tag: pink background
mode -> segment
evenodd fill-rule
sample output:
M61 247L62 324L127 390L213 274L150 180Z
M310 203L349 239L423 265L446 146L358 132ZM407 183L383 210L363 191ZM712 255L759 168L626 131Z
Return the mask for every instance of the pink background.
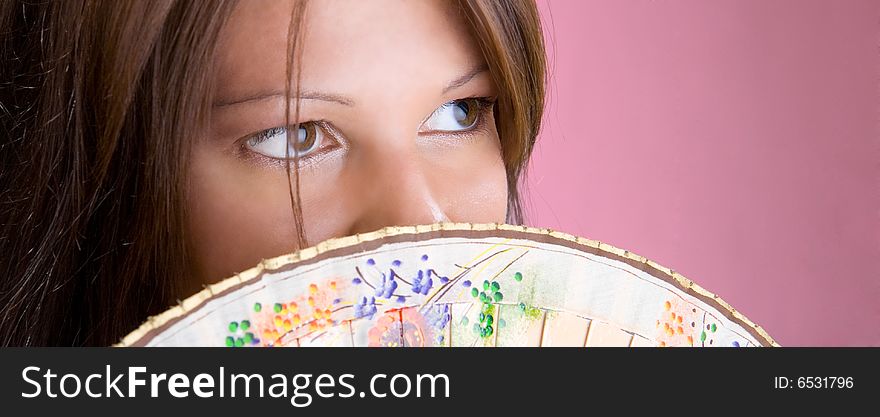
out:
M553 228L606 242L642 255L678 271L726 300L764 328L782 345L880 345L880 99L880 1L739 0L721 1L645 0L539 1L547 39L551 73L549 99L544 126L529 172L529 224Z

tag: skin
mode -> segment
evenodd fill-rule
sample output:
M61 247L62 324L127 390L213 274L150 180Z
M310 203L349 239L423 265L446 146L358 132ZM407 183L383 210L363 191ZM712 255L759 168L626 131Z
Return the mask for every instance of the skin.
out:
M504 222L506 212L507 186L499 139L490 106L481 111L477 127L463 132L426 131L424 122L444 103L470 97L494 97L497 93L479 48L462 17L449 0L415 1L375 0L323 0L310 2L305 17L301 88L308 96L300 101L300 121L322 121L332 134L325 134L320 149L300 161L300 191L306 236L309 246L329 238L376 230L385 226L423 224L445 221L466 222ZM241 2L222 31L216 65L215 101L206 137L195 142L189 171L188 199L192 286L194 290L248 268L262 260L298 249L284 160L264 156L247 147L247 138L267 129L284 126L287 32L292 3L274 0Z

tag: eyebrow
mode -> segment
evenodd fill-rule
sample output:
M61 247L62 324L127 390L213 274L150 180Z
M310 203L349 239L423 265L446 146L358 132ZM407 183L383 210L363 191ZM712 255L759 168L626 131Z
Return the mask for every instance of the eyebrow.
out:
M488 67L484 64L482 64L474 67L466 73L448 83L446 87L443 89L442 93L445 94L454 89L461 87L466 84L476 76L481 73L488 71Z
M302 91L296 98L303 100L315 100L335 103L351 107L355 102L351 99L342 95L336 94L312 91ZM261 92L235 99L214 101L213 107L225 107L249 102L260 101L273 98L284 97L283 93L276 91L271 91L267 92ZM469 82L475 77L481 73L488 71L487 65L478 65L462 75L449 82L442 91L443 94L463 86Z
M354 102L350 99L341 95L320 92L308 91L302 91L296 98L303 100L316 100L336 103L347 106L353 106ZM217 101L212 105L215 107L223 107L255 101L260 101L272 98L282 97L286 95L276 91L262 92L236 99L226 101L224 100Z

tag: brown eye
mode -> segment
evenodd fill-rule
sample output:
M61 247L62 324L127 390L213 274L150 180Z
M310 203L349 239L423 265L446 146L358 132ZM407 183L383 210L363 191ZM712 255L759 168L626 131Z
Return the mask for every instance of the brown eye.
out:
M319 128L315 123L311 123L300 124L298 131L298 139L296 145L296 152L302 156L303 153L309 151L318 142Z
M421 131L452 132L471 130L477 123L484 104L479 98L467 98L448 102L436 109L424 123Z
M479 103L477 103L475 99L468 99L466 100L458 100L453 102L453 116L458 124L465 127L471 127L477 119Z
M320 148L324 135L323 130L317 123L311 122L305 122L298 126L298 134L295 143L289 142L287 136L288 129L281 127L272 128L257 134L247 140L246 145L249 149L255 152L271 158L280 159L291 158L295 156L303 157L307 156Z

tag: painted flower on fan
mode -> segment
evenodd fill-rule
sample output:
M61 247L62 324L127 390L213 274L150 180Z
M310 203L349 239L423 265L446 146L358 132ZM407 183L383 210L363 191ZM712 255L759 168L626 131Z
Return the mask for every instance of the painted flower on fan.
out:
M377 285L375 289L375 296L377 297L389 299L394 295L394 291L398 288L398 282L394 279L395 275L392 270L392 273L386 275L384 272L382 275L382 279L381 284Z
M333 317L335 305L340 303L339 293L343 286L335 278L318 283L311 283L302 291L285 301L281 300L269 303L256 302L251 305L249 318L238 322L232 322L228 325L230 333L240 333L240 335L232 336L231 346L246 346L250 345L275 346L291 344L304 333L315 331L337 324ZM230 340L226 339L225 343L230 346Z
M481 309L478 318L479 322L473 325L474 332L485 338L490 337L494 332L494 317L495 307L493 303L498 303L502 301L504 297L501 291L501 286L499 282L495 281L484 280L482 287L483 291L480 291L475 287L471 289L471 296L478 299L481 304Z
M369 301L365 295L359 302L354 305L354 314L355 318L359 318L366 317L372 319L377 310L375 301L375 297L370 297Z
M697 310L678 298L673 298L663 302L661 307L659 316L655 323L655 327L657 332L655 336L658 346L662 347L669 346L695 346L699 344L698 336L696 333L698 326L702 323L703 315L699 314Z
M425 317L429 324L434 328L438 330L444 329L451 319L450 309L449 304L441 304L443 305L435 304L425 316Z
M412 287L412 292L419 294L426 295L433 285L433 281L430 276L432 270L428 269L426 274L426 270L419 270L416 276L413 280Z
M375 325L368 331L368 342L370 347L425 347L433 339L432 330L422 315L414 308L406 308L398 310L390 310L376 320Z
M240 322L233 321L228 324L228 330L230 335L225 337L225 345L228 347L242 347L260 344L260 339L255 336L251 331L251 324L249 320L243 320Z

